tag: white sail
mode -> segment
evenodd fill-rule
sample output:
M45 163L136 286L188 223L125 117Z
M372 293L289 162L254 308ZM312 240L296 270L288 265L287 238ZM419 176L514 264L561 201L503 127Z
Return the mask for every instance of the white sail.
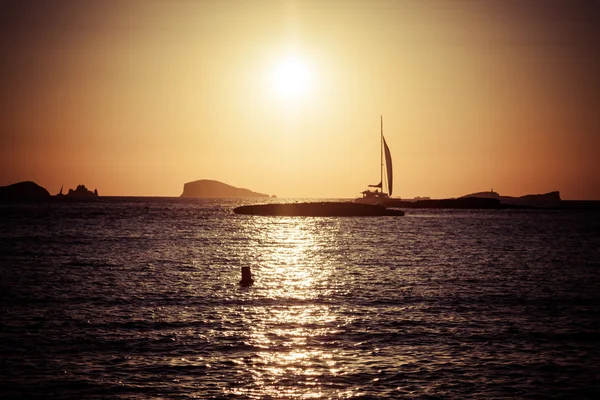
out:
M387 173L387 180L389 196L391 197L393 188L393 173L391 153L387 144L385 140L385 138L383 138L384 151L385 155L385 165Z

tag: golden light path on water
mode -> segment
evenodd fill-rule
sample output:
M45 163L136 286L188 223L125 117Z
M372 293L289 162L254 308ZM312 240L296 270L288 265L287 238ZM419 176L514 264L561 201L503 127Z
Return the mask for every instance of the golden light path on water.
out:
M261 350L254 355L256 359L249 367L254 381L250 387L233 388L229 393L251 397L300 398L321 398L325 396L319 377L325 375L329 377L344 373L348 369L337 361L339 349L333 348L325 349L319 339L339 333L340 317L334 308L318 300L327 298L337 285L330 281L337 267L331 253L338 252L337 239L339 232L339 222L334 219L310 218L259 218L249 222L248 233L254 237L254 241L248 248L248 262L252 264L256 282L250 290L256 292L256 297L277 300L269 305L245 306L244 313L250 331L247 344ZM356 396L357 392L344 389L335 394L340 398Z

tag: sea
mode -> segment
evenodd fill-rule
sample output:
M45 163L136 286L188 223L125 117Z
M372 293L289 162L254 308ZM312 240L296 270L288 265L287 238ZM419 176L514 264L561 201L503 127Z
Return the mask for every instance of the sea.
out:
M506 399L596 399L600 397L600 213L592 211L487 210L406 210L405 217L263 217L235 215L232 208L252 201L121 197L81 203L0 204L0 398L87 399ZM241 268L250 267L255 281L251 287L240 286Z

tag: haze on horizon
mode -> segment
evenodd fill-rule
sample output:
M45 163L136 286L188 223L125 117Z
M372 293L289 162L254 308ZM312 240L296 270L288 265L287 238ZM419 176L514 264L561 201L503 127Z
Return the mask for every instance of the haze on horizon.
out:
M327 197L350 198L379 180L379 115L384 115L384 132L394 158L395 196L453 197L492 188L501 194L514 196L560 190L563 199L600 199L600 121L599 8L595 1L489 1L231 1L5 1L0 4L0 186L32 179L53 193L82 183L104 195L179 196L186 181L211 179L281 197Z

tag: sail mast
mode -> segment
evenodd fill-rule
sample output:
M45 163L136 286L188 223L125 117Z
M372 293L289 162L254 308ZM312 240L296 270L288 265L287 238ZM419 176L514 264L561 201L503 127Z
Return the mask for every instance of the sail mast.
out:
M383 142L383 131L382 114L380 117L380 165L380 172L381 192L383 193Z

